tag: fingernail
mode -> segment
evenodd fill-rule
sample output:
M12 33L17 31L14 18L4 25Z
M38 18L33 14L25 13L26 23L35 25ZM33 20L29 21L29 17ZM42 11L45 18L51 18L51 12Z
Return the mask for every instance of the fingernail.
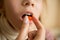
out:
M27 24L29 23L28 16L25 16L24 19L24 23Z

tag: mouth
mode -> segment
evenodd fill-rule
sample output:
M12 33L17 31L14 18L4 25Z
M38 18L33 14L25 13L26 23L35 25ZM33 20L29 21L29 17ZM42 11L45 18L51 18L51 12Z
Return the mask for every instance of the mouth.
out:
M26 15L27 17L28 15L28 19L31 20L32 20L33 13L31 12L23 12L21 18L22 21Z

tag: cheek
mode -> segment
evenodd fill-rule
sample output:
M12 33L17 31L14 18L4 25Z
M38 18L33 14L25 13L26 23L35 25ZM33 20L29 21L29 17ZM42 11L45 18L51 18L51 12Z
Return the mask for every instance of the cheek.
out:
M35 16L38 18L39 17L42 10L42 4L37 4L34 11L35 12Z
M37 6L36 6L38 11L41 11L42 9L42 3L39 4L38 2Z
M20 5L20 1L18 0L13 1L15 0L8 0L3 2L6 2L4 3L6 7L9 11L13 11L18 12L19 10Z
M4 2L5 5L6 9L5 7L6 11L6 15L12 18L12 19L17 17L19 12L19 7L20 1L18 0L14 0L16 1L12 0L7 1L9 0L5 1Z
M39 18L40 14L41 13L36 13L35 16L37 18Z

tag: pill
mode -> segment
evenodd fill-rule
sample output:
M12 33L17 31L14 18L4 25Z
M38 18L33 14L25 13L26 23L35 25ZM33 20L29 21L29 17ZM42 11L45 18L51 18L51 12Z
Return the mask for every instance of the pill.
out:
M28 18L31 22L32 19L32 16L28 16Z

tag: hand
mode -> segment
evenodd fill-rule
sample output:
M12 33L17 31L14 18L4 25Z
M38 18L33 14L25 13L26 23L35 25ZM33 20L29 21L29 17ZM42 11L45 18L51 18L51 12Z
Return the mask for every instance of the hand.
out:
M37 18L33 16L33 22L35 23L37 30L37 31L30 32L29 35L29 40L45 40L45 29L43 25L41 23ZM34 38L34 36L35 36L35 37Z
M37 18L33 16L33 21L35 24L37 28L37 31L33 31L29 33L28 32L29 25L29 21L27 17L24 18L24 21L22 27L16 40L26 40L26 36L28 35L28 40L45 40L45 30L43 26L38 19L35 19ZM26 20L27 20L27 21L26 22Z

